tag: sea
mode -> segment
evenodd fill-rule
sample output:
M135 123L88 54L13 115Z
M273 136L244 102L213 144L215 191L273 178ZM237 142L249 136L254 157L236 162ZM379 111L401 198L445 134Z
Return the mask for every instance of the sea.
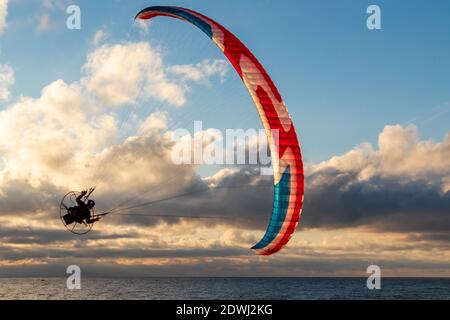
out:
M164 300L231 299L236 300L273 299L313 300L320 299L438 299L450 300L450 278L381 278L381 288L369 290L366 283L366 278L240 278L208 278L204 277L196 278L179 278L149 277L147 278L82 278L81 283L81 288L71 290L67 289L67 278L0 278L0 299L46 299L70 300L121 299L130 300L135 299Z

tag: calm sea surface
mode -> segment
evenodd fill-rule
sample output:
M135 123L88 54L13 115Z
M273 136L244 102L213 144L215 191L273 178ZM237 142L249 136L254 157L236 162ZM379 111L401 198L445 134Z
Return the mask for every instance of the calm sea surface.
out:
M82 279L82 288L78 290L67 290L65 278L0 278L0 299L450 299L450 278L386 278L382 279L380 290L367 290L365 278L144 278L110 279L98 278Z

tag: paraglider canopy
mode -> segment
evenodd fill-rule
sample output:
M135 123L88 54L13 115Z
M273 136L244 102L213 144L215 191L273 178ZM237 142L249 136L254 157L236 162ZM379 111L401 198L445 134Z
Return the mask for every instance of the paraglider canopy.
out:
M288 242L295 230L299 221L303 204L304 186L304 179L303 164L299 144L292 120L277 88L261 64L239 39L221 25L208 17L190 9L170 6L154 6L141 10L134 19L150 19L160 16L172 17L186 21L196 26L206 34L216 44L229 60L241 78L255 104L258 113L265 129L271 153L274 176L274 197L272 213L268 227L262 239L252 247L258 254L269 255L279 251Z

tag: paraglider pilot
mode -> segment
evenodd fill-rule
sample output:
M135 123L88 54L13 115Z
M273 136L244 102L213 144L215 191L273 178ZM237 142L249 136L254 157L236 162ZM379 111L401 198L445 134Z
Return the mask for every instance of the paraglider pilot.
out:
M88 223L90 224L99 220L99 217L92 219L91 215L91 211L94 207L96 203L92 200L88 199L90 195L93 191L93 189L89 189L89 194L87 190L82 191L80 195L76 198L77 205L74 209L76 210L76 214L80 219L84 220ZM83 197L85 198L83 201ZM85 202L87 199L87 203Z

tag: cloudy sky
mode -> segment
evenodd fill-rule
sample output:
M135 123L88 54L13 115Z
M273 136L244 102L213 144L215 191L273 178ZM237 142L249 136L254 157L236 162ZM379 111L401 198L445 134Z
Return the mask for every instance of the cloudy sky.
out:
M65 275L66 266L77 263L90 276L335 276L364 276L367 265L378 264L386 276L450 276L450 78L450 45L449 2L414 1L407 3L378 1L382 11L382 30L369 31L366 27L368 1L315 1L313 5L300 1L268 1L179 1L175 3L199 11L222 23L244 41L265 66L279 88L296 125L306 163L306 191L302 222L286 249L271 257L257 256L249 249L265 231L271 210L273 177L260 175L253 165L176 165L170 157L177 144L170 139L176 129L184 128L192 132L194 120L202 120L205 133L234 128L262 128L251 101L232 67L202 33L183 22L160 18L148 23L133 23L134 14L150 4L168 4L161 1L47 1L0 0L0 276ZM106 216L87 236L73 236L59 221L59 202L66 191L86 189L96 184L97 211L108 210L122 203L133 205L183 194L187 195L120 214ZM81 9L81 30L66 29L66 8L75 2ZM196 219L147 216L151 214L214 217L218 219Z

